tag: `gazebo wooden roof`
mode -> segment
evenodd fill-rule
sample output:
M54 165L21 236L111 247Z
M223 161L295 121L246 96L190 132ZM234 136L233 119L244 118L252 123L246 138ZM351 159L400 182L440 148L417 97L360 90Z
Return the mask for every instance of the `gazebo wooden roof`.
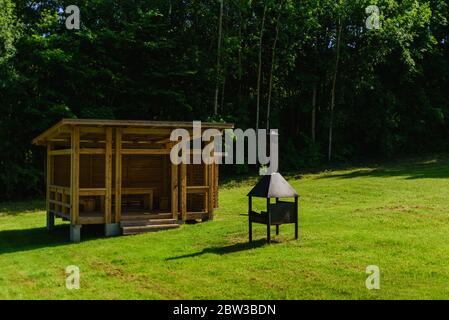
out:
M32 140L33 144L40 145L45 145L47 139L56 135L59 133L68 132L69 128L73 126L104 127L138 128L149 129L153 129L153 132L157 133L158 132L162 133L165 131L157 130L155 129L168 129L172 130L176 128L192 129L193 125L193 122L178 121L159 121L137 120L115 120L93 119L63 119ZM201 127L205 129L211 128L222 129L230 129L234 127L234 124L224 123L201 122Z

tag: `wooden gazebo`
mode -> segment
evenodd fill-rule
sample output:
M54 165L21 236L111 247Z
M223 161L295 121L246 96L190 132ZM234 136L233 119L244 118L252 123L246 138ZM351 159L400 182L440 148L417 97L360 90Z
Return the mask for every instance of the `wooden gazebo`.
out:
M80 230L83 224L105 224L105 235L130 234L178 227L178 223L189 220L206 220L213 219L214 208L218 207L218 164L173 164L170 160L170 151L176 142L170 140L171 131L178 128L187 129L192 136L193 126L192 122L170 122L148 121L64 119L34 139L32 143L47 147L46 182L47 229L53 229L55 216L70 221L70 240L76 242L80 241ZM233 124L213 123L201 123L201 130L213 128L221 131L228 128L233 128Z

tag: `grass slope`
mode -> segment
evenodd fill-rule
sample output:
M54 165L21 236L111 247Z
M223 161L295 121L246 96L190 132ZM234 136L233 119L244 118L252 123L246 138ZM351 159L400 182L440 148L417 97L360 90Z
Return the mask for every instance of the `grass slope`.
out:
M362 167L289 177L290 181L300 194L300 241L293 241L293 226L281 226L281 233L272 245L266 245L263 240L257 240L252 246L247 244L246 194L253 182L228 184L221 189L220 206L214 221L195 225L184 225L180 229L127 237L103 238L101 228L82 228L83 243L73 244L68 242L68 225L60 223L52 234L44 231L45 215L42 202L0 204L0 298L5 299L235 299L350 299L448 298L449 294L449 161L444 158L424 161L409 161L381 166ZM379 266L381 271L381 290L367 290L365 286L365 267L373 264ZM65 268L69 265L78 265L81 270L81 290L67 290L65 286ZM255 224L255 239L264 239L265 226Z

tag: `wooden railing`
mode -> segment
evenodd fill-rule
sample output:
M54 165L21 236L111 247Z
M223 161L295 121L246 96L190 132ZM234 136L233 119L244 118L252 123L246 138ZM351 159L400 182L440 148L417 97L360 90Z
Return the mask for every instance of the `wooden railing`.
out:
M56 215L66 219L70 219L70 211L71 207L70 194L70 188L61 186L54 185L50 185L49 188L49 206L50 206L49 210Z
M204 210L196 212L186 212L186 219L190 220L197 219L202 219L207 215L209 210L208 206L209 204L207 200L210 192L209 186L188 186L187 185L186 190L187 195L190 194L203 194L204 196Z

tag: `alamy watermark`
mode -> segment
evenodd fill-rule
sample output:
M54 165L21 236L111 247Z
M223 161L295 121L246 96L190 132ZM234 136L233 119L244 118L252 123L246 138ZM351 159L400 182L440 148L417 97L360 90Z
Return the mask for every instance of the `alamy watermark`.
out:
M380 10L378 6L376 5L368 5L370 6L366 7L365 12L368 16L369 15L366 19L365 23L367 30L371 30L375 29L376 30L380 29Z
M368 274L368 277L366 278L365 285L368 290L371 290L376 289L376 290L380 289L380 268L376 265L370 265L366 267L366 274Z
M376 5L370 5L365 8L365 12L368 16L365 21L365 25L368 30L374 30L380 29L380 8ZM70 5L65 8L65 13L69 15L66 19L65 24L68 30L80 30L80 8L76 5Z
M193 124L192 136L188 130L180 128L176 129L171 132L170 140L176 143L171 150L170 155L171 162L176 165L182 164L199 164L203 163L208 164L259 164L266 168L260 174L267 175L278 171L278 129L273 129L268 132L264 129L255 130L253 129L248 129L244 131L241 129L228 129L224 130L224 140L221 130L210 128L203 131L201 127L201 121L194 121ZM245 141L247 148L247 152L245 152Z
M66 267L65 272L67 276L66 279L66 288L69 290L76 290L80 289L80 270L78 266L72 265L70 265Z
M70 15L66 18L65 24L67 29L70 30L79 30L80 28L80 10L78 6L74 5L70 5L65 8L65 13Z

